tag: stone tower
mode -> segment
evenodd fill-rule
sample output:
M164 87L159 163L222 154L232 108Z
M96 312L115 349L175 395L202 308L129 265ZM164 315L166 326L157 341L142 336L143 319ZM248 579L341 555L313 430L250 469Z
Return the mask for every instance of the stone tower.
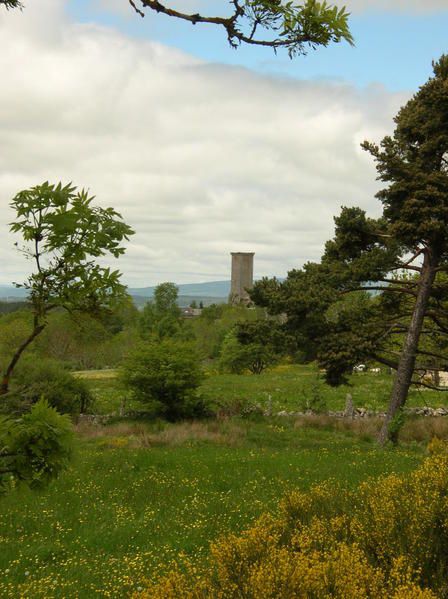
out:
M251 289L253 285L253 262L254 252L231 252L232 259L231 270L231 289L229 299L230 304L250 303L249 293L245 289Z

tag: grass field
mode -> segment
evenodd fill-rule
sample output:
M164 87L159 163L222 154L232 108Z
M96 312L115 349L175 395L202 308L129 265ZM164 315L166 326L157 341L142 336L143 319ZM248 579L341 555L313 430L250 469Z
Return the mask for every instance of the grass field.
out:
M150 425L123 423L107 428L82 430L79 437L76 457L70 469L48 489L39 493L19 490L0 500L0 597L123 597L144 584L144 579L161 574L172 561L184 553L198 560L205 559L209 541L223 533L242 529L261 512L272 509L285 490L296 487L305 488L316 482L332 478L352 486L370 476L413 469L421 459L422 449L417 444L386 452L377 449L374 444L347 433L298 427L293 419L277 419L258 421L236 419L220 422L172 425Z
M365 419L352 423L330 420L324 416L312 418L252 417L222 417L215 420L168 425L162 422L126 421L117 419L106 426L78 424L75 458L70 468L45 491L35 492L20 488L0 500L0 598L125 597L145 584L145 579L159 576L184 554L201 563L206 559L209 542L224 533L243 529L262 512L272 510L285 492L293 488L306 488L323 480L332 479L351 487L371 476L412 470L423 459L425 443L434 433L448 437L448 419L421 419L408 424L403 437L405 443L395 450L379 450L373 440L380 421ZM272 410L302 410L312 404L328 409L343 409L346 392L351 392L356 405L380 410L385 407L391 380L387 374L359 374L352 377L351 386L335 389L325 386L318 372L310 366L281 366L261 375L234 376L209 373L201 388L205 400L222 414L242 414L246 406L271 404ZM112 413L124 405L128 409L139 409L120 386L114 371L77 373L87 381L96 398L95 413ZM413 391L410 405L442 405L445 396L432 393Z
M350 384L334 388L327 386L315 365L283 365L258 375L228 375L209 371L200 391L209 405L218 410L239 413L244 407L258 404L263 407L272 406L272 411L302 411L310 407L316 407L322 410L344 410L347 393L351 393L355 406L380 411L386 408L393 378L384 371L379 374L369 372L353 374L350 378ZM128 409L141 409L142 405L134 403L126 390L120 388L115 371L95 371L78 374L87 380L96 398L95 412L102 414L119 410L123 397L127 399L125 404ZM428 405L434 407L447 405L447 394L424 389L411 388L407 406L413 407Z

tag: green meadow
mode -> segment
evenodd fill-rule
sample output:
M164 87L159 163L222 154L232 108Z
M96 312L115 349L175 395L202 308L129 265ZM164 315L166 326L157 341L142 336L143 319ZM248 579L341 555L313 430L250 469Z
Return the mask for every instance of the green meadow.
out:
M245 410L244 406L271 402L273 411L300 409L307 397L319 401L330 410L344 407L346 393L351 392L356 405L380 409L384 407L390 382L388 375L360 374L352 377L352 386L338 390L327 388L312 367L286 366L255 376L220 375L210 372L200 391L223 414L216 419L175 424L114 419L108 425L78 424L74 459L69 469L47 489L39 492L19 488L0 500L0 596L5 598L100 597L126 597L145 585L145 580L157 578L184 556L203 564L207 557L210 542L223 534L242 530L263 512L273 510L284 493L295 488L305 489L329 478L352 488L368 478L392 472L408 472L417 466L425 454L425 444L434 432L425 429L420 436L409 434L396 450L379 450L373 440L378 423L374 419L351 426L335 422L322 415L313 418L267 417ZM107 413L118 409L124 397L114 373L99 371L86 377L95 394L98 412ZM412 395L411 404L417 404L433 395L426 393ZM129 400L127 406L138 408ZM437 396L433 403L444 401Z
M393 377L383 369L380 373L364 372L353 374L349 380L349 384L336 387L331 387L325 384L323 376L315 365L294 365L277 366L259 375L245 374L239 375L221 374L210 368L200 389L201 394L214 411L220 411L231 414L238 414L243 410L259 406L263 409L271 408L272 412L285 411L304 411L309 408L319 411L335 410L344 410L347 393L351 395L355 406L377 411L384 411L387 405ZM132 401L131 397L126 398L127 392L121 388L117 378L117 371L98 371L77 374L89 381L96 398L94 412L104 414L119 410L125 397L125 409L141 409L141 405ZM407 405L411 407L424 406L438 407L447 405L446 393L415 387L410 390Z
M290 488L307 488L314 483L332 478L352 486L369 477L383 473L409 471L419 464L423 450L417 445L403 447L394 451L379 451L372 442L346 433L298 427L288 418L256 421L235 419L228 422L172 425L160 429L140 424L124 423L100 430L84 430L78 439L75 459L70 469L46 490L38 493L19 489L0 501L0 597L124 597L144 585L145 579L159 576L182 554L197 560L206 559L209 542L223 533L241 530L260 514L274 508L279 498Z

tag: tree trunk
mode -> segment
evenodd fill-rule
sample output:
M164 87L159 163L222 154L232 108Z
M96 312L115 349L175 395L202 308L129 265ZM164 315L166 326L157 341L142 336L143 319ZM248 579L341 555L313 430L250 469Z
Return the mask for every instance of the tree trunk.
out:
M13 371L23 352L38 335L42 332L45 327L45 324L38 326L34 328L29 338L25 340L15 353L4 374L0 386L0 396L8 393L10 379L12 375Z
M387 413L379 437L379 444L383 445L389 440L396 445L398 438L398 427L391 428L391 424L398 411L405 405L414 370L419 340L433 284L436 274L436 270L439 260L439 255L429 248L424 251L424 260L417 290L417 295L411 321L407 332L394 381Z

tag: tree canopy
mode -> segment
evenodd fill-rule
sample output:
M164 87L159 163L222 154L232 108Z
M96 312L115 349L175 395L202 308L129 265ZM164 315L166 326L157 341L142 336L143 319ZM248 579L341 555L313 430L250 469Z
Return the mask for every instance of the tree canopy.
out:
M11 231L20 234L23 240L22 244L15 244L24 257L33 263L34 271L23 283L15 285L27 289L33 317L33 326L29 335L17 350L4 371L0 394L8 392L10 377L23 352L46 327L49 313L57 309L64 309L72 315L81 312L99 316L125 294L125 286L120 284L120 272L100 265L96 259L109 254L116 258L124 253L123 242L133 234L132 229L121 220L121 215L111 208L101 208L92 204L94 199L84 190L78 191L70 184L64 186L60 183L56 185L46 182L41 185L19 192L10 203L16 214L16 219L11 225Z
M345 207L335 221L335 237L327 242L321 263L307 263L302 269L291 271L283 284L275 280L265 280L255 285L251 298L259 304L267 306L271 312L287 314L286 327L295 334L296 341L326 369L327 381L332 384L342 383L355 364L368 359L375 360L397 370L381 440L396 441L397 435L393 422L406 400L411 383L435 386L421 377L425 371L438 368L448 369L448 354L443 351L447 347L448 321L446 309L448 297L448 175L448 56L443 56L434 65L434 75L399 112L395 119L396 127L392 136L386 136L379 146L365 141L362 147L371 153L376 160L379 179L388 185L376 194L383 206L383 215L377 219L369 218L361 208Z
M165 337L182 337L183 328L182 314L178 304L178 288L173 282L164 282L155 287L153 300L146 303L143 309L140 320L140 325L141 333L143 338L155 337L161 339Z

